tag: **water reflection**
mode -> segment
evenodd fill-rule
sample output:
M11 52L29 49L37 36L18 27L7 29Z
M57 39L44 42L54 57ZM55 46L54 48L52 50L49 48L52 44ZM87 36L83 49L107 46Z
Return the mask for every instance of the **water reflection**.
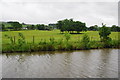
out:
M99 49L97 50L85 50L77 51L71 52L73 51L65 52L44 52L26 53L8 53L3 55L3 71L2 76L6 78L102 78L100 77L107 78L117 78L118 76L118 49Z
M109 65L110 51L109 49L103 49L101 52L99 61L99 65L98 70L99 70L98 75L101 77L107 76L106 73L107 75L107 70L109 66L106 65Z

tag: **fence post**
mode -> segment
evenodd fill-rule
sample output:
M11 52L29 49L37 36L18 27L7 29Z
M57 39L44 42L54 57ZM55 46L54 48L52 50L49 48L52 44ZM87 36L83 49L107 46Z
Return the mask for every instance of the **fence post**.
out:
M34 35L33 37L33 45L34 43Z

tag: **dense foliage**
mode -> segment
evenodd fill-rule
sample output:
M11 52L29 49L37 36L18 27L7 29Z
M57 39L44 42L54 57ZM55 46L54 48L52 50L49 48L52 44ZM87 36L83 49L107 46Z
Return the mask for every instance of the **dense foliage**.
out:
M5 31L6 29L6 28L4 24L0 25L2 26L2 31Z
M86 31L87 27L86 29L86 24L79 21L73 21L73 19L64 19L66 20L61 20L57 22L57 28L61 30L61 32L67 31L71 33L73 33L73 31L76 31L78 33L81 31Z
M22 26L23 25L18 22L7 22L10 23L12 26L14 31L15 30L16 31L17 30L21 30Z
M88 30L93 31L98 31L99 29L100 28L96 25L92 26L91 25L88 29Z
M115 25L112 25L111 30L111 31L120 32L120 27Z
M65 20L61 20L57 21L57 23L45 25L46 24L30 24L20 23L16 21L2 22L0 22L0 30L3 31L11 31L26 30L47 30L60 29L61 32L66 32L66 31L70 33L78 32L76 33L78 33L82 31L99 31L100 27L98 25L88 26L86 28L86 23L81 22L79 21L75 21L72 19L63 19ZM108 27L112 32L120 32L120 27L116 25L113 25Z
M104 25L100 28L99 32L99 36L100 34L101 41L104 41L108 39L110 37L108 37L111 33L110 29L107 27L105 26L107 25Z
M105 26L107 25L104 25L100 28L99 33L100 37L102 42L104 43L104 47L110 47L111 45L110 46L111 38L109 36L111 33L110 29L107 27Z
M38 30L49 30L49 27L47 25L41 24L37 24L36 27Z

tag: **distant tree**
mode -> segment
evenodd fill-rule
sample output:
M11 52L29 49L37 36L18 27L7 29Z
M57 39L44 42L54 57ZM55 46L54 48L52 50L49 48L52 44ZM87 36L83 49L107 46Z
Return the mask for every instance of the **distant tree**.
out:
M31 25L27 25L27 29L30 30L31 30L31 26L30 28Z
M22 25L27 25L24 23L22 23Z
M48 26L49 31L50 30L53 30L55 28L52 26Z
M6 29L6 28L4 24L0 25L2 26L2 31L5 31Z
M37 24L36 27L38 30L50 30L50 27L46 25L42 24Z
M27 29L31 30L35 30L36 28L36 26L34 25L29 25L28 24Z
M63 23L62 21L58 21L56 25L58 29L62 29Z
M38 30L45 30L45 25L43 24L37 24L36 26Z
M50 30L50 27L48 25L44 25L45 29L43 30Z
M18 22L7 22L10 23L13 28L13 30L21 30L22 28L22 24L21 24Z
M88 30L93 31L98 31L99 29L100 28L96 25L92 26L91 25L88 29Z
M58 21L56 25L58 29L60 29L61 32L68 31L68 32L73 30L71 29L70 24L71 24L70 21L71 20L65 19L63 20Z
M78 34L80 31L87 31L85 30L86 28L86 27L85 23L79 22L80 21L76 21L74 22L75 26L74 25L75 29L75 32L76 30Z
M56 24L48 24L49 29L51 30L56 29Z
M33 31L34 29L35 31L36 27L35 25L31 25L30 27Z
M86 26L82 28L84 29L81 31L87 31L88 29Z
M112 25L111 30L111 31L120 32L120 27L115 25Z
M60 28L61 32L67 31L71 33L71 32L76 31L78 33L81 31L86 31L86 24L79 21L73 21L73 19L66 19L58 21L56 25L59 30Z

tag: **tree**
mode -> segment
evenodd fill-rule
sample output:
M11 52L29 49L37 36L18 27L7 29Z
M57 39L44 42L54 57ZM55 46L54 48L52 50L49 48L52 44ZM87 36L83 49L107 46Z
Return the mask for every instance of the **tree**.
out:
M10 23L13 28L13 30L21 30L22 28L22 24L21 24L18 22L7 22Z
M111 33L110 29L107 27L105 26L107 25L102 25L102 26L99 31L99 34L102 41L103 41L109 38L110 37L108 37Z
M93 25L95 26L90 26L88 29L92 31L98 31L99 29L97 25Z
M109 46L110 44L111 38L109 36L111 33L110 29L107 27L105 26L107 25L102 25L102 26L99 31L99 33L101 40L104 44L104 47L111 47Z
M50 27L46 25L42 24L37 24L36 26L38 30L50 30Z
M37 24L36 26L38 30L45 30L45 28L44 24Z
M56 25L58 29L60 29L61 32L67 31L71 33L71 32L76 31L78 33L81 31L85 31L86 29L86 24L79 21L73 21L73 19L66 19L58 21Z
M48 24L49 29L51 30L56 29L56 24Z
M29 29L34 30L36 29L35 25L31 25L30 24Z
M111 30L111 31L120 32L120 27L116 26L117 25L112 25Z
M74 28L75 30L73 31L77 31L78 34L80 31L85 31L86 27L86 24L79 21L75 21L74 24Z
M61 32L64 32L65 31L65 27L63 27L64 23L62 20L60 21L58 21L56 25L57 28L60 29Z
M6 29L5 25L3 23L2 25L2 31L5 31Z

